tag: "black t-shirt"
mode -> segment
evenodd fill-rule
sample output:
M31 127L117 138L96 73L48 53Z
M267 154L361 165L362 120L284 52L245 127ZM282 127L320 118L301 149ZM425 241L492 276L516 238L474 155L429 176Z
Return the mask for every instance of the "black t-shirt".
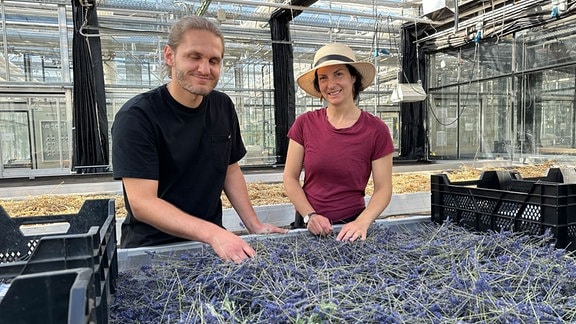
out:
M155 89L137 96L126 102L116 115L112 128L112 158L114 179L137 178L158 180L158 196L187 213L222 226L222 208L221 195L228 165L237 162L247 153L240 135L238 119L234 104L228 96L218 91L213 91L205 97L198 108L191 109L179 104L169 93L165 84ZM125 248L158 245L182 241L134 218L125 194L125 201L128 214L122 226L121 247Z

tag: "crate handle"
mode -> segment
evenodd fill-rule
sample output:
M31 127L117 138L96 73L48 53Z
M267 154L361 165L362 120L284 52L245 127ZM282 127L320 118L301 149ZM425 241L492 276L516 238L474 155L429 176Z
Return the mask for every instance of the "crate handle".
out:
M19 229L23 236L40 236L58 234L63 234L67 233L72 225L68 222L51 222L53 223L35 224L22 224Z

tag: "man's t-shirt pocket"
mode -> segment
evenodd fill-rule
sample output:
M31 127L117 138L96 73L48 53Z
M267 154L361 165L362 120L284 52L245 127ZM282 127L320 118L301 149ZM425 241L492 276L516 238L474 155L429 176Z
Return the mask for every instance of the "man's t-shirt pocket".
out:
M231 151L231 137L230 133L225 135L212 135L211 139L212 141L212 149L214 165L217 171L221 172L225 172L229 164Z

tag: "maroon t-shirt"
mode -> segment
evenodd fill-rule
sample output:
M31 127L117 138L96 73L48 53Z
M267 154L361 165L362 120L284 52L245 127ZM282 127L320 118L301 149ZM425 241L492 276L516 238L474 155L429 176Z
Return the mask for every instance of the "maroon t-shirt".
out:
M335 222L357 215L365 208L365 189L371 174L371 162L392 153L394 149L389 129L383 121L370 113L363 111L355 124L348 128L336 129L328 121L325 108L305 113L298 117L288 133L288 137L304 146L304 167L305 173L303 190L314 210Z

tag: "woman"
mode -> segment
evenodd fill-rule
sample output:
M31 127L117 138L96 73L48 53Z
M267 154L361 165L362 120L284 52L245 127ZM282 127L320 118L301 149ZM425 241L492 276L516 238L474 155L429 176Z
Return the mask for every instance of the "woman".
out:
M315 55L313 68L298 77L297 82L304 91L327 102L326 107L300 115L288 132L289 144L283 179L285 189L297 212L296 225L302 221L309 231L316 235L327 235L331 233L333 224L344 224L336 239L346 241L365 240L369 227L388 205L392 194L392 159L394 148L388 127L378 118L358 108L356 104L360 92L371 84L376 72L373 64L366 62L358 62L353 51L347 45L332 43L321 47ZM364 199L365 189L371 174L374 182L374 191L367 206ZM305 171L304 182L301 186L299 179L303 167Z

